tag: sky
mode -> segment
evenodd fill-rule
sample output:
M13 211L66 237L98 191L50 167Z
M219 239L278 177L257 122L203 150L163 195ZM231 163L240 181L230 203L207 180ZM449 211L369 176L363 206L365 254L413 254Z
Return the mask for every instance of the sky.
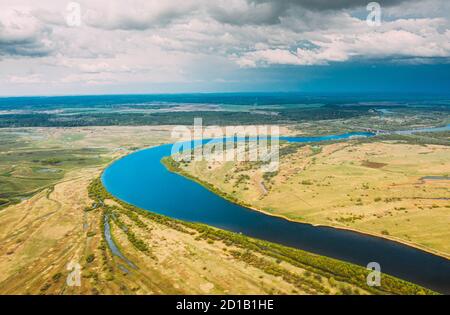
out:
M53 0L0 0L0 96L153 93L283 91L326 93L330 92L423 93L450 93L450 0L385 0L368 6L370 1L352 0L149 0L81 0L75 1Z

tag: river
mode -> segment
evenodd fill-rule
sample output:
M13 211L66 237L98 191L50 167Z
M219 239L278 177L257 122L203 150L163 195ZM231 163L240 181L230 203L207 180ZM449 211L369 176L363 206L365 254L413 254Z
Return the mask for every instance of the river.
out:
M371 262L377 262L382 266L380 271L443 293L450 293L450 260L438 256L394 241L346 230L300 223L269 215L234 204L217 195L195 182L169 171L160 162L162 158L171 154L172 144L167 144L135 152L116 161L109 166L102 175L103 184L111 194L124 201L147 210L181 220L202 223L249 236L285 245L364 266ZM314 142L371 135L366 133L350 133L342 135L308 138L296 138L283 137L282 140L294 142Z

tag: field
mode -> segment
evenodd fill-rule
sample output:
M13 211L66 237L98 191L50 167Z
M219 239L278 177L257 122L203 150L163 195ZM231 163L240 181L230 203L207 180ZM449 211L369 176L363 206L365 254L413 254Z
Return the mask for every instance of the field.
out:
M424 294L433 292L385 275L382 288L370 288L364 283L367 272L364 268L297 250L256 240L205 226L180 222L144 211L119 202L106 193L98 180L101 171L110 161L138 148L169 141L169 127L95 127L91 128L6 129L1 131L7 141L1 144L9 149L2 150L3 167L19 165L30 172L36 168L61 171L46 171L38 174L42 179L32 178L30 186L24 186L18 169L0 178L2 186L16 185L17 189L3 196L11 203L0 210L0 294L179 294L183 293L224 294ZM70 286L67 281L77 263L81 269L81 286ZM117 248L119 255L106 240L108 234ZM110 234L105 233L107 223L110 227Z
M416 126L440 125L445 123L450 113L449 101L446 97L428 98L422 99L418 96L397 98L392 96L385 99L361 95L308 95L292 93L256 94L249 93L237 94L223 94L152 95L116 95L36 98L30 97L0 98L0 128L11 127L73 127L96 126L127 126L192 125L195 117L203 117L203 125L236 125L283 124L298 125L298 131L304 133L334 132L358 130L367 127L395 130Z
M449 214L450 182L450 149L449 145L418 144L389 140L378 141L374 138L369 140L356 140L340 143L316 144L309 145L283 144L280 150L280 165L278 171L271 173L263 173L259 164L252 162L230 162L202 161L178 164L180 171L202 182L207 186L232 200L273 215L282 216L291 220L351 229L394 239L437 253L450 258L450 218Z
M212 293L224 292L235 293L259 293L280 292L291 293L294 287L277 278L235 261L223 252L221 246L209 244L206 240L199 241L193 236L168 228L163 225L147 220L148 230L140 231L139 236L147 240L152 249L152 256L146 255L135 249L126 236L115 224L112 228L113 237L127 256L139 269L135 270L126 265L120 258L112 256L108 251L106 263L102 254L107 250L102 242L101 211L83 211L92 203L87 194L87 187L92 179L99 174L100 169L88 169L81 173L67 175L67 181L57 184L53 192L42 192L26 202L7 209L0 214L2 244L0 266L0 293L5 294L93 294ZM82 264L82 278L80 287L69 287L66 283L68 264L72 261ZM89 264L86 258L92 254L94 258ZM130 225L137 229L130 221L123 218ZM211 266L221 266L218 270Z
M27 199L43 189L51 187L56 183L62 180L68 172L86 168L104 166L119 155L128 153L138 148L150 146L169 140L169 127L123 127L119 129L108 127L92 127L90 128L28 128L0 129L0 209L8 205L17 203Z

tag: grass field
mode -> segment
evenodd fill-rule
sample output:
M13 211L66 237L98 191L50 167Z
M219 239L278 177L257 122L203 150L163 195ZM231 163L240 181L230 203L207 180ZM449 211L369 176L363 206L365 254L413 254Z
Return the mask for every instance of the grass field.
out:
M188 233L183 229L170 227L141 216L145 228L123 214L124 208L114 208L114 219L110 223L113 238L124 255L136 265L138 269L131 268L120 258L111 254L104 241L102 221L104 212L101 208L90 211L93 201L88 195L88 184L100 174L101 170L108 162L137 148L168 141L168 128L147 128L40 129L2 130L2 174L0 178L1 190L6 201L18 203L4 208L0 213L0 292L4 294L81 294L224 293L242 294L247 293L368 293L367 291L345 281L331 280L294 266L287 267L309 279L302 287L289 282L277 275L268 273L243 261L235 256L240 249L199 237L193 230ZM72 261L82 265L82 287L71 287L66 284L68 273L67 266ZM151 248L151 255L136 248L127 235L133 230L135 237L145 242L147 248ZM275 258L261 257L268 264L278 265ZM127 226L126 232L118 226ZM20 202L17 197L26 198Z
M383 288L375 289L365 286L366 269L360 267L277 245L250 239L243 236L199 225L185 223L149 213L112 200L95 181L109 162L136 149L170 141L168 127L96 127L82 128L5 129L0 131L2 139L0 183L5 205L0 211L0 294L153 294L157 293L250 294L406 294L425 294L430 292L417 286L386 276ZM68 286L66 280L70 272L68 265L72 262L81 265L81 286ZM111 228L111 237L126 260L114 255L105 239L105 215ZM127 265L130 260L134 267Z
M384 275L382 288L370 288L365 285L366 270L360 267L277 245L250 239L240 235L199 225L184 223L118 203L112 199L103 199L104 194L97 178L102 169L90 168L82 171L68 173L65 180L55 185L54 189L41 192L25 202L9 207L0 213L0 254L0 294L236 294L428 294L433 292ZM113 254L105 241L103 223L108 212L112 238L126 260ZM66 281L69 274L68 266L72 262L81 265L81 286L69 286ZM92 208L92 204L100 200L105 206ZM92 182L97 183L94 189L88 189ZM127 261L132 261L132 266L127 265Z
M257 163L245 162L213 162L201 161L180 164L181 171L203 182L211 188L224 194L233 200L274 215L278 215L294 220L316 224L348 228L402 241L450 257L450 208L449 204L450 192L450 181L444 178L450 175L450 147L441 145L419 145L389 141L371 141L367 143L359 141L351 141L344 143L309 145L282 145L279 171L272 173L263 173ZM426 176L443 176L443 179L421 179Z
M93 127L91 128L37 128L15 129L0 129L0 208L25 200L41 190L52 186L57 182L62 180L68 172L85 168L103 166L120 154L125 154L138 148L157 144L169 139L168 127L139 128L127 127L120 128L102 127Z
M293 293L295 289L293 285L234 259L222 249L225 245L211 244L206 240L196 239L195 235L187 234L149 220L144 220L147 228L141 228L124 215L120 215L121 220L152 248L152 254L143 253L134 247L125 233L112 221L112 234L120 249L140 269L132 269L118 257L111 255L103 241L101 222L102 210L83 211L92 204L87 193L87 187L92 179L99 174L100 169L87 169L79 174L69 173L65 182L57 184L53 192L43 192L20 204L8 208L0 213L1 232L0 289L1 294L158 294L204 293ZM81 287L68 287L65 281L69 273L66 267L72 260L82 266ZM352 292L355 286L336 283L336 291L345 290ZM295 291L301 293L306 291Z
M1 293L30 294L46 293L51 284L62 285L61 290L53 293L72 293L63 289L67 275L66 267L71 260L84 258L85 253L96 246L92 230L98 230L98 217L85 212L85 208L90 202L87 196L87 187L92 177L97 175L110 161L141 147L150 146L168 141L169 133L168 127L138 128L127 128L94 127L90 128L38 128L4 129L0 130L0 281ZM76 292L95 293L85 289ZM60 278L64 272L64 279Z

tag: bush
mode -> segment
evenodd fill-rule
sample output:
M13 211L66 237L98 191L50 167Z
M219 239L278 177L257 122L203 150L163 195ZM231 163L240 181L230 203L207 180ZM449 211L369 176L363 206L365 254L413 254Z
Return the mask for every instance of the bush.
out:
M101 183L100 179L95 179L89 187L89 196L103 205L106 198L115 200L124 210L133 212L155 222L184 233L191 234L194 229L200 238L221 241L228 246L234 246L245 250L245 252L233 250L228 252L235 257L263 270L267 273L283 277L287 281L297 284L303 282L309 286L301 288L310 291L309 293L326 292L326 288L311 277L314 273L328 279L332 285L338 282L344 282L357 286L366 291L377 294L405 294L409 295L421 293L430 294L436 294L432 291L388 275L384 275L382 287L370 287L365 285L368 272L365 268L330 258L309 253L302 250L288 247L278 244L252 238L239 234L219 229L202 224L181 221L135 207L115 198L107 193ZM306 270L305 277L301 277L286 270L280 266L269 262L256 256L252 252L277 259ZM148 246L140 240L135 239L134 242ZM128 234L131 243L135 235ZM345 293L351 294L352 290L343 289Z
M52 280L55 282L58 282L62 276L62 273L57 273L52 276Z
M86 258L86 262L88 263L92 263L95 259L95 255L93 254L89 254Z

